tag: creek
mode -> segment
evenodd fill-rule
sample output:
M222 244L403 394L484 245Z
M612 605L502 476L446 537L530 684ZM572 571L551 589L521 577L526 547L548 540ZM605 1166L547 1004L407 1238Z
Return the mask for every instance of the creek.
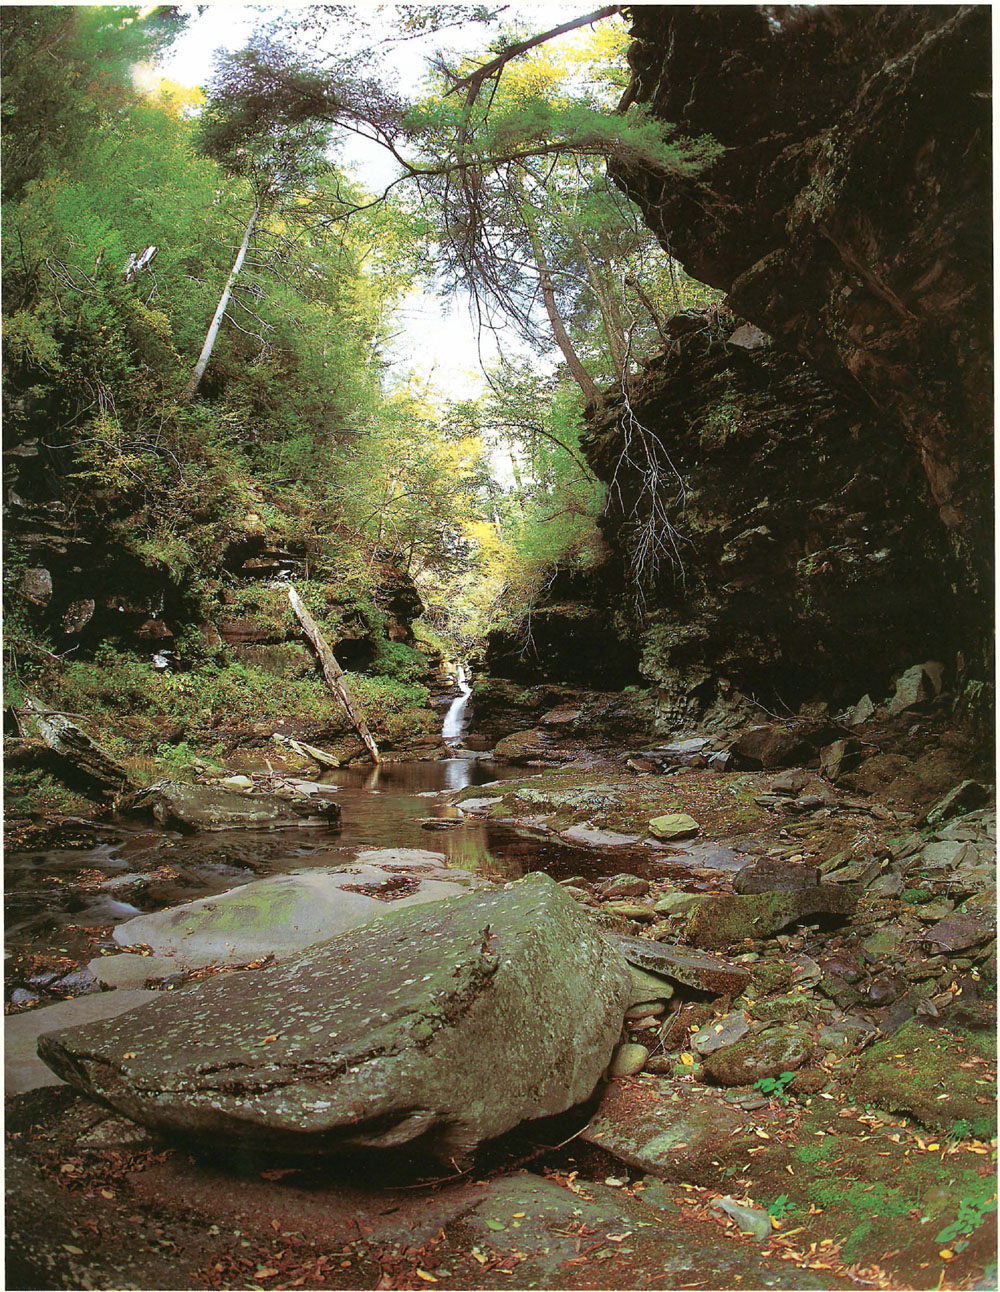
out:
M453 757L437 761L352 766L326 772L317 779L342 807L337 827L180 833L127 817L97 826L97 846L50 848L7 855L5 906L8 956L66 957L83 964L102 947L111 947L110 929L135 916L218 893L261 876L312 867L350 864L361 850L371 848L422 848L445 854L450 866L500 880L517 879L529 871L542 869L558 880L578 875L593 879L622 870L624 858L550 839L512 826L462 814L449 800L462 788L532 774L493 761L464 747L465 709L471 691L462 672L459 676L460 691L445 715L442 737L457 751ZM18 986L16 973L8 986Z

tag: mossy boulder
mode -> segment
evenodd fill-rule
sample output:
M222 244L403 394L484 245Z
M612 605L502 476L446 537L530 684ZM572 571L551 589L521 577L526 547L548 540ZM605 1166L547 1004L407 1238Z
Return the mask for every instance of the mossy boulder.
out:
M525 1120L561 1113L591 1096L618 1040L632 981L623 959L554 881L537 872L518 882L404 910L261 969L215 977L109 1022L48 1034L39 1043L40 1057L76 1088L155 1130L193 1137L203 1147L213 1143L321 1155L361 1147L390 1148L419 1139L421 1151L447 1162Z
M757 1080L776 1077L783 1072L796 1070L804 1065L812 1055L813 1043L805 1028L790 1025L772 1028L760 1033L751 1035L708 1056L705 1060L705 1072L716 1083L727 1086L753 1085Z
M550 738L536 728L512 733L499 741L494 749L494 756L499 760L517 765L527 765L533 763L544 763L557 764L568 761L573 757L571 752L554 748L550 743Z
M816 1001L803 993L795 991L756 1002L748 1009L756 1023L778 1023L797 1022L805 1020L815 1008Z
M997 1133L996 1096L996 1033L934 1026L909 1020L895 1035L873 1045L859 1060L852 1087L854 1098L893 1111L909 1114L930 1129L943 1132L964 1132L984 1139Z
M650 832L658 838L667 841L679 840L692 837L698 834L700 830L700 825L694 818L685 813L669 813L661 815L650 820L649 825Z
M761 939L769 937L797 919L815 915L849 916L857 904L857 891L850 885L821 884L814 887L792 891L779 891L737 896L723 895L706 896L692 911L686 927L685 938L692 945L713 949L732 946L749 939Z

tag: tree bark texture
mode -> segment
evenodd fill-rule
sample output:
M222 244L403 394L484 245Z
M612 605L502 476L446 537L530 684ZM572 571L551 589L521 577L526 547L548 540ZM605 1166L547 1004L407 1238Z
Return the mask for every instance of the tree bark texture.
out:
M583 365L572 344L559 313L550 271L545 253L529 204L526 200L522 205L522 213L531 243L538 272L543 301L555 340L575 380L583 391L588 402L599 408L603 402L600 390Z

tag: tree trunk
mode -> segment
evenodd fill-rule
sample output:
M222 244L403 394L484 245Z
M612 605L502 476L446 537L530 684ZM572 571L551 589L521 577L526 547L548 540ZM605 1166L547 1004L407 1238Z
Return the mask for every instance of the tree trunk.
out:
M210 360L235 281L241 271L253 232L261 210L260 202L258 201L247 224L242 241L205 339L199 358L190 378L181 395L181 402L186 403L194 396Z
M529 236L538 273L543 300L556 342L574 378L584 393L588 403L592 403L599 408L603 405L603 397L598 387L583 366L570 340L558 311L553 284L545 253L529 204L526 200L522 205L522 213Z
M671 339L665 331L661 318L652 301L643 288L637 277L626 273L624 280L625 285L633 288L642 304L650 315L664 346L669 346Z
M301 600L294 586L289 585L288 594L293 610L319 657L325 678L331 691L341 703L350 720L367 748L375 765L380 763L379 751L367 725L364 715L346 684L344 673L315 621Z
M626 345L622 320L612 293L604 282L587 246L577 229L573 229L573 237L581 253L586 269L587 276L597 304L609 350L616 371L624 377L624 372L626 357Z

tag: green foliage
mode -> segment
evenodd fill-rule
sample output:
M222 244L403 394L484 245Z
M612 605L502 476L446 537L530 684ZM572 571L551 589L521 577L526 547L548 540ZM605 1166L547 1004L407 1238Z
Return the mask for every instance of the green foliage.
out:
M298 632L282 591L239 584L239 562L258 548L292 552L301 562L298 589L330 639L361 633L375 646L371 677L356 679L381 738L404 740L431 732L422 653L388 639L379 586L405 571L417 582L431 622L424 640L449 653L471 652L491 625L515 623L544 596L557 569L591 569L602 557L597 521L605 500L580 448L586 401L574 381L524 362L499 367L487 398L449 404L387 369L385 347L397 306L419 278L465 272L452 182L458 147L481 180L509 290L501 303L529 336L549 346L539 311L537 238L553 269L557 309L594 381L613 381L659 344L660 309L698 295L603 176L607 158L635 159L677 178L713 161L712 141L684 140L637 109L620 118L607 110L624 88L623 24L603 24L589 42L558 56L548 46L511 65L465 120L461 97L432 92L410 113L355 60L321 71L273 40L223 58L205 96L170 84L142 95L131 75L179 26L168 6L144 17L132 7L7 6L1 13L4 133L4 416L10 443L43 439L49 458L39 498L57 493L75 538L86 537L174 609L178 673L159 673L144 659L107 645L59 660L63 637L18 591L24 564L15 547L5 571L7 694L34 688L74 713L130 716L111 738L122 757L138 751L177 766L223 728L247 732L290 715L329 715L332 703L318 675L289 652L234 664L195 627L222 617L250 618L276 643ZM377 204L325 151L331 127L362 117L412 158L420 195ZM263 209L198 396L185 404L185 386L255 202ZM402 15L403 27L453 21L459 9L434 5L435 15ZM125 265L146 247L158 248L147 269L127 276ZM288 22L334 23L333 11ZM628 330L630 359L617 352Z
M797 1210L796 1205L790 1202L787 1194L781 1194L773 1202L766 1204L765 1210L777 1221L782 1221Z
M971 1180L967 1180L966 1189L959 1201L958 1212L955 1221L941 1230L936 1236L935 1242L953 1244L955 1240L971 1234L984 1223L986 1216L997 1209L997 1189L995 1176L982 1177L974 1176ZM968 1244L955 1244L959 1251Z
M794 1077L794 1072L782 1072L776 1077L766 1077L758 1079L754 1084L754 1088L759 1090L766 1095L779 1098L784 1096L788 1085Z
M375 657L371 666L372 671L375 675L393 679L402 683L410 683L418 681L427 672L427 661L425 656L405 643L395 642L380 639Z
M36 816L46 818L87 814L92 808L94 803L84 795L70 789L49 772L41 768L27 766L8 759L4 774L4 812L13 816Z
M202 769L202 762L184 740L175 745L165 744L159 745L155 752L155 758L163 774L170 779L193 781L198 771Z

